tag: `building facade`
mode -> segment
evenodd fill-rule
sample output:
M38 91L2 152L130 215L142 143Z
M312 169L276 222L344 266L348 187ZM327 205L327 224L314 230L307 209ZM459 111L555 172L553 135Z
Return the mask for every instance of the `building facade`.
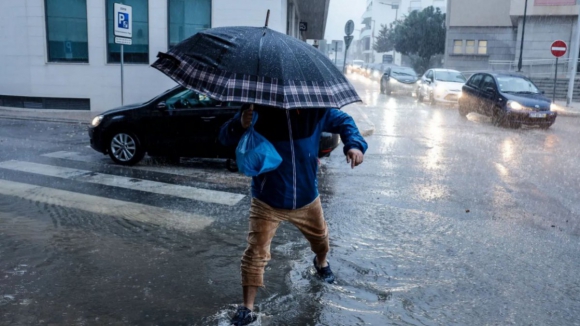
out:
M445 67L467 72L481 70L516 70L519 61L523 27L525 0L448 0L447 32L445 60ZM564 40L570 48L580 46L575 43L576 29L580 7L577 0L528 0L524 38L524 48L522 58L522 71L532 77L546 77L554 74L555 58L551 55L550 46L554 40ZM560 59L559 72L564 75L569 72L571 50L566 55Z
M394 64L402 65L402 55L393 51L386 53L378 53L373 49L373 45L379 32L383 25L387 26L399 19L404 19L405 16L416 10L420 11L430 6L438 8L445 13L447 5L446 0L367 0L367 8L361 18L362 28L359 33L359 37L362 49L362 59L366 62L370 63L377 62L383 62L384 58L392 58Z
M269 25L271 29L302 39L323 39L328 9L328 0L90 0L21 0L17 1L0 1L0 106L31 108L82 109L98 112L119 106L121 102L120 71L120 46L114 43L113 26L113 7L115 2L132 6L133 30L132 45L124 47L124 103L142 102L174 86L174 82L149 65L155 61L158 52L165 52L172 46L202 30L213 27L230 26L264 26L267 9L271 10ZM307 30L300 30L300 22L307 22Z

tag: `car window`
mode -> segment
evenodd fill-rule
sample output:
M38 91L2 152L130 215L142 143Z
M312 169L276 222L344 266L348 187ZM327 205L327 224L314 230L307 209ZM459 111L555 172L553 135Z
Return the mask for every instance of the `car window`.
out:
M435 76L435 80L446 82L453 82L464 83L466 80L464 76L459 72L455 71L436 71L434 75Z
M479 83L480 85L482 78L483 80L483 75L479 74L472 76L467 84L475 88L479 88Z
M498 78L499 88L502 92L511 93L532 93L536 94L540 93L537 87L529 80L520 77L514 76L502 76Z
M495 81L493 77L489 75L486 75L483 80L481 87L482 90L487 90L487 88L490 88L497 89Z
M200 108L204 107L213 106L215 102L205 95L201 95L191 90L185 90L169 98L166 102L167 106L169 110L175 110L196 108Z
M431 70L427 72L426 77L427 79L431 79L433 76L433 71Z
M416 74L414 70L410 68L404 67L398 67L400 68L395 68L392 70L392 74L396 76L409 76L416 77Z

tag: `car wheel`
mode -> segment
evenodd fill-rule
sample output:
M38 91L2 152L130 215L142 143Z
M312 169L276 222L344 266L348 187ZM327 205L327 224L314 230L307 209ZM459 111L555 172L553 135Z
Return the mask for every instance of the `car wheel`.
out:
M389 86L385 86L387 87L384 87L384 93L389 96L392 95L392 92Z
M433 93L431 93L429 97L429 103L431 106L435 106L436 105L436 101Z
M381 79L380 86L380 93L383 94L385 93L384 85L382 80Z
M466 108L464 104L463 105L461 101L458 104L458 111L461 117L465 117L467 116L469 112Z
M554 123L550 123L550 124L541 125L540 128L540 129L545 130L549 129L552 125Z
M418 101L418 102L422 102L424 101L424 97L421 92L420 88L417 88L416 93Z
M142 160L145 154L143 147L137 136L135 134L127 132L116 132L110 139L108 151L109 155L114 162L118 164L130 166L135 164Z
M226 168L231 172L237 172L239 171L236 160L234 159L228 159L226 162Z

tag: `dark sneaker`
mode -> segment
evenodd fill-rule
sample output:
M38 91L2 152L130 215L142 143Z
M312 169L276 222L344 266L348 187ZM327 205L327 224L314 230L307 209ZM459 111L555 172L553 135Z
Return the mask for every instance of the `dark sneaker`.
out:
M247 308L243 306L239 306L234 316L231 320L231 325L238 326L242 326L251 324L252 322L256 321L257 317L252 311Z
M330 267L330 264L327 262L328 265L325 267L318 267L316 255L313 260L313 263L316 270L319 276L326 282L330 284L331 284L335 281L335 277Z

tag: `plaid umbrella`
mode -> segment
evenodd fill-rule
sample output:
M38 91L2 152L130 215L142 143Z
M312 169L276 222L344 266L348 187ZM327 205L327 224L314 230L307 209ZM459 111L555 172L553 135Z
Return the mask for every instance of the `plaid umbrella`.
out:
M247 27L223 27L205 30L181 42L167 52L158 54L158 59L152 66L170 77L183 86L206 95L216 100L258 104L288 109L295 108L340 108L348 104L362 101L350 83L328 58L315 48L305 42L267 28Z

